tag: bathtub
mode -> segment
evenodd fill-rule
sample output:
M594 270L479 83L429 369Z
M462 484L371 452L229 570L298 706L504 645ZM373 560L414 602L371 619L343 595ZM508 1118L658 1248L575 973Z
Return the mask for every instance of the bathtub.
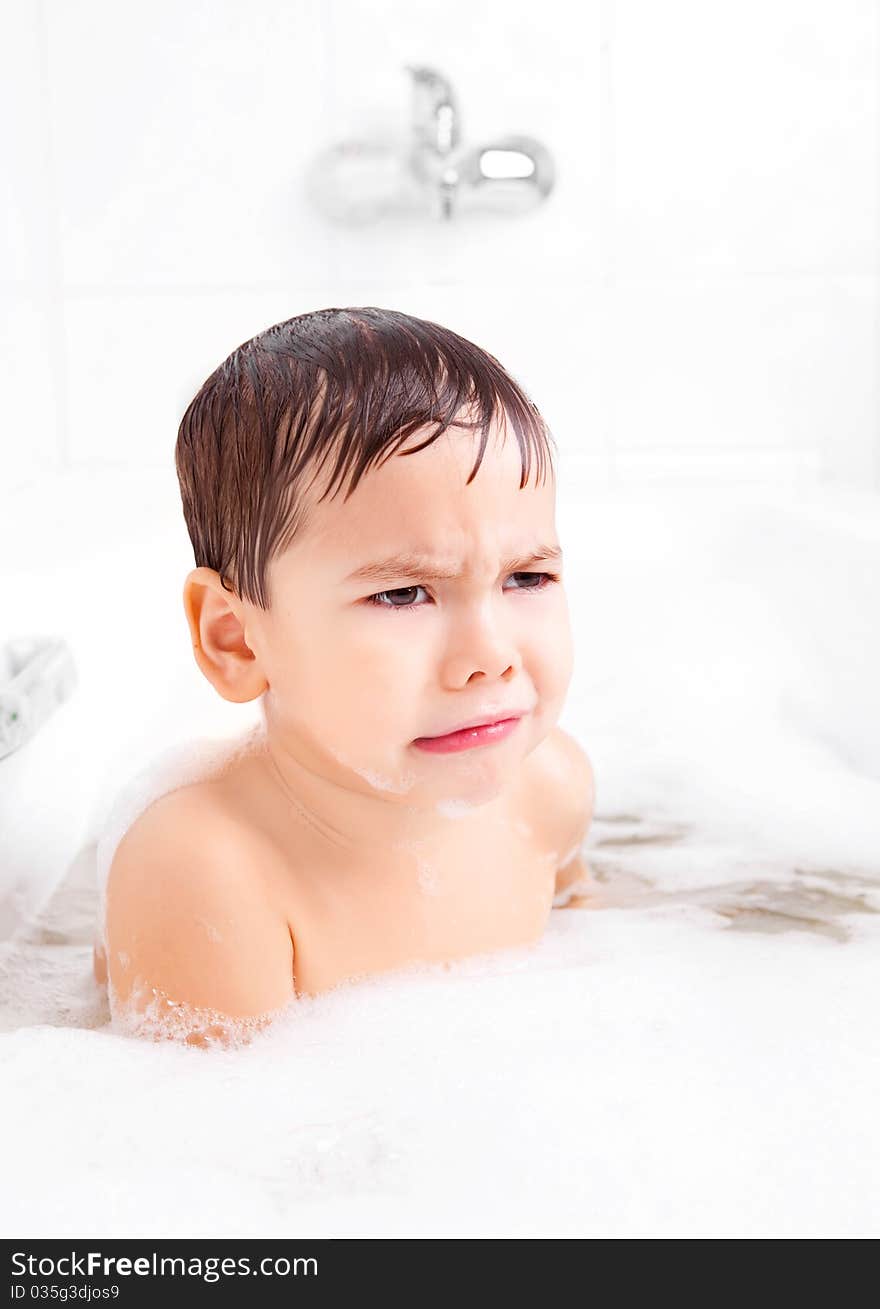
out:
M31 741L28 756L0 761L0 783L4 866L16 870L0 954L0 1028L5 1090L6 1227L26 1237L564 1236L845 1237L877 1235L880 930L880 501L859 493L757 489L601 492L562 462L558 514L576 649L576 670L561 723L585 745L596 771L596 815L585 846L593 878L589 893L555 909L540 944L437 969L413 967L302 1002L249 1049L222 1052L151 1043L117 1034L90 971L95 905L91 845L117 787L165 747L201 736L232 736L256 720L256 708L221 702L193 665L180 588L192 563L172 469L74 471L18 492L0 515L7 630L53 629L70 642L81 678L75 696Z

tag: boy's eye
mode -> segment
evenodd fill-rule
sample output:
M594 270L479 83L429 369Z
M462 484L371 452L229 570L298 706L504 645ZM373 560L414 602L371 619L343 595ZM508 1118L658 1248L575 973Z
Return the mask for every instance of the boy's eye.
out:
M415 608L415 602L411 601L398 604L394 602L394 597L409 597L425 588L418 586L413 586L378 593L367 598L368 602L378 607L395 608Z
M411 597L419 591L426 590L421 586L411 586L404 588L399 588L378 593L368 597L367 602L376 606L392 609L412 609L420 607ZM558 576L547 573L536 573L518 572L509 576L534 581L535 585L515 586L513 590L541 591L558 580ZM395 603L391 597L403 597L403 602Z

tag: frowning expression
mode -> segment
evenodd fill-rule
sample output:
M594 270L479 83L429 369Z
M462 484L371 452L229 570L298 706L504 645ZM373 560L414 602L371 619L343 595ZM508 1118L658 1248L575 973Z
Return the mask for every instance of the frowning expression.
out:
M348 770L365 785L420 801L457 798L477 803L497 793L516 766L555 726L572 677L573 653L560 546L555 525L555 484L552 472L540 483L535 468L522 489L522 459L514 434L493 427L476 477L467 485L478 450L478 435L453 427L426 448L411 455L397 453L366 474L346 501L341 494L312 505L309 526L270 567L271 610L250 608L248 626L270 687L266 697L266 717L303 762L326 773ZM423 738L440 736L459 726L511 714L522 714L512 729L495 737L471 738L467 748L443 753L423 748Z

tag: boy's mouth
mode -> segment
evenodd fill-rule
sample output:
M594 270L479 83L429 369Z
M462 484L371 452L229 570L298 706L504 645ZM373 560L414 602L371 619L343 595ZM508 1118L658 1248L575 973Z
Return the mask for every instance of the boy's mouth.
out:
M449 753L500 740L510 734L525 715L525 711L511 710L501 716L494 716L486 721L473 723L459 727L441 735L417 738L412 744L418 748L435 753Z

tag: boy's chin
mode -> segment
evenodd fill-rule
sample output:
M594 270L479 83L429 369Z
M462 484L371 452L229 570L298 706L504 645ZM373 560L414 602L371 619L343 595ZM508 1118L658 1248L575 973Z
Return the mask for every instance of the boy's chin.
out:
M510 767L495 767L478 773L466 773L440 781L432 788L435 799L435 806L447 805L453 808L459 806L463 811L485 805L501 797L510 785L512 771Z
M373 791L385 794L389 798L396 794L404 803L418 808L435 809L444 806L464 812L495 800L505 792L517 770L518 757L498 748L437 755L405 747L396 758L391 754L375 756L368 762L352 763L345 752L334 752L337 759L358 774Z

